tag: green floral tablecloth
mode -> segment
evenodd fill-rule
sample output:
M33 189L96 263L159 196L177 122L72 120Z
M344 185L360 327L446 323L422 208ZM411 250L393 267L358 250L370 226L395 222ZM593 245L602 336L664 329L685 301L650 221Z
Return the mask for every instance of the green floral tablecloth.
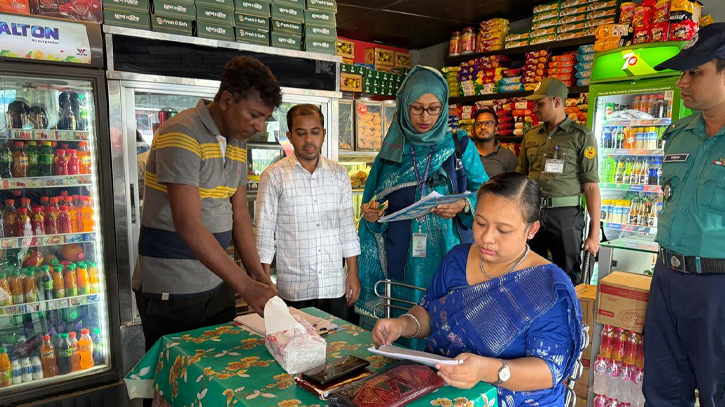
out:
M156 405L179 407L320 407L327 404L294 384L292 375L286 374L265 347L264 339L230 323L166 336L161 338L128 374L125 379L129 398L154 398ZM376 371L395 361L371 353L366 349L373 345L370 332L335 318L319 310L310 308L304 310L309 314L329 319L339 326L339 331L324 336L327 342L327 357L329 361L348 355L354 355L370 361L370 370ZM467 407L496 407L496 389L488 384L481 383L469 391L446 386L416 401L411 405L420 406Z

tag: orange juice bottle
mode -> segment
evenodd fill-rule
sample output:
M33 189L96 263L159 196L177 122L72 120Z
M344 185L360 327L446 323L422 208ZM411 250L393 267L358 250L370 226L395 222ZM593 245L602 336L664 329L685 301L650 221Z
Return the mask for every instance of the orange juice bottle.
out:
M40 348L41 359L41 363L43 368L43 374L44 378L48 378L53 377L58 374L58 370L55 351L50 335L44 335L43 339L43 343Z
M68 213L70 217L70 221L74 232L78 233L82 230L77 227L80 221L79 216L79 212L74 203L72 196L67 196L63 198L68 209Z
M7 296L7 299L3 300L0 299L0 306L4 306L13 305L12 296L9 283L7 279L7 274L3 272L0 275L0 290L3 290Z
M35 272L32 267L25 270L24 289L24 297L26 303L37 302L39 299L38 294L38 290L35 276Z
M81 198L83 205L81 208L81 213L83 229L81 230L84 232L93 232L95 228L94 211L89 196L82 196Z
M96 262L90 261L88 263L89 287L91 294L95 294L100 292L100 286L99 275Z
M81 330L81 337L78 343L78 352L80 356L80 368L85 370L94 366L93 351L94 345L89 333L89 329L85 328Z
M68 333L71 352L71 371L77 371L81 369L80 363L81 357L78 351L78 343L77 336L76 332L72 331Z
M84 141L79 143L78 153L77 153L80 160L80 174L91 174L91 160L90 153L88 147L88 143Z
M70 262L66 268L64 278L65 292L67 297L77 296L78 294L77 284L76 265Z
M77 265L77 287L79 295L86 295L90 293L89 284L89 277L87 268L87 264L83 262L79 262Z
M21 304L25 302L23 283L24 275L21 276L20 272L18 270L14 270L10 272L8 280L12 297L13 304L17 305Z
M63 265L58 265L53 267L52 280L53 278L53 287L54 293L53 291L54 298L63 298L66 296L64 284L63 273Z
M12 370L6 347L2 347L4 348L0 348L0 388L7 387L12 384Z

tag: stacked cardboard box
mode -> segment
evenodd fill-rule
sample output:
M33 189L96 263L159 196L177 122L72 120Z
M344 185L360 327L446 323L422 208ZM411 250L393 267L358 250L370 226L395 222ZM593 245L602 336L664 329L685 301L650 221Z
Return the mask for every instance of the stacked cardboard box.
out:
M532 24L530 35L530 43L532 45L541 43L555 41L556 39L557 28L560 24L559 20L561 3L557 2L553 2L536 6L533 11Z
M104 24L132 28L144 29L148 30L150 27L149 0L103 0L103 4Z
M366 68L363 73L363 93L384 96L395 96L403 81L404 77L393 73Z
M335 15L337 11L337 6L335 0L307 0L307 9L305 13L306 23L304 29L305 50L308 51L334 55L337 51L337 41L336 20Z
M236 29L236 41L241 42L258 45L270 45L270 26L271 6L268 1L252 0L235 0L235 8L234 21Z

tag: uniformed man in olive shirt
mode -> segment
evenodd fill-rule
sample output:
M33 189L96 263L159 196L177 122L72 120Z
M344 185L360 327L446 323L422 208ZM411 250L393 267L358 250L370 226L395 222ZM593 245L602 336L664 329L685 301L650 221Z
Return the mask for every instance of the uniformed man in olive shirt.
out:
M497 117L494 111L490 109L481 109L476 112L473 133L475 143L486 173L491 177L501 173L515 171L517 164L517 158L510 150L502 146L500 142L495 138L497 133L498 121Z
M546 257L547 251L551 252L553 262L566 271L576 285L581 281L581 250L585 222L581 202L582 193L586 199L586 206L593 223L583 247L592 254L596 254L599 247L599 227L601 199L598 184L597 142L590 129L571 121L564 112L568 90L565 84L555 78L545 78L532 96L525 98L536 102L536 112L542 123L525 134L516 171L528 176L539 184L542 194L541 229L530 242L531 249L540 255Z
M643 388L647 407L694 406L696 388L699 392L699 405L703 407L725 407L725 23L715 23L701 29L698 35L676 56L655 67L659 70L668 68L683 72L678 84L684 105L696 113L672 124L664 133L663 188L664 204L658 219L656 240L661 247L651 286L644 327L645 369Z

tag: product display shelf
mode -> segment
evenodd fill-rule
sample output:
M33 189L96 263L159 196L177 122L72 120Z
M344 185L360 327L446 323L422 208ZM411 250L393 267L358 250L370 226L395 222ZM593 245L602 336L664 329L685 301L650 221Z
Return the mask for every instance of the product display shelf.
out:
M651 150L643 149L601 149L599 153L603 155L622 156L661 156L664 154L664 150L660 149Z
M515 48L511 48L499 50L455 56L446 58L446 66L456 65L477 58L493 55L506 55L513 58L517 57L523 57L525 53L541 50L549 50L553 52L563 52L569 50L574 50L583 45L593 44L595 41L595 36L587 36L585 37L562 41L555 41Z
M449 98L449 103L454 104L471 104L480 101L525 97L533 94L533 91L526 91L522 92L496 93L470 96L452 97ZM570 96L580 95L580 94L589 92L589 87L586 86L582 87L571 87L569 93Z
M90 132L86 131L74 130L37 129L36 129L0 129L0 139L20 140L22 141L26 140L47 141L87 141L90 137Z
M654 227L648 227L635 225L614 223L604 222L602 226L606 229L617 230L637 233L644 234L656 234L657 229Z
M44 235L21 237L8 237L0 238L0 248L5 249L15 249L35 247L62 246L60 245L88 242L94 242L96 238L96 231L91 232L73 233Z
M34 177L11 178L7 178L0 180L0 191L7 190L37 188L49 188L72 187L90 187L94 186L91 174L81 174L79 175L66 175L56 176Z
M55 299L2 306L0 306L0 317L5 317L28 314L47 311L58 310L85 305L101 303L101 295L98 293L93 293Z
M659 118L655 119L618 119L604 120L600 123L603 127L612 126L625 126L636 127L659 126L669 126L673 121L669 118Z
M654 193L658 194L662 192L662 188L657 185L643 185L629 184L607 183L600 183L600 189L605 190L628 191L637 192Z
M627 237L613 240L601 243L601 246L614 249L624 249L650 253L657 253L659 249L659 245L653 240L653 236L644 236L634 235Z

